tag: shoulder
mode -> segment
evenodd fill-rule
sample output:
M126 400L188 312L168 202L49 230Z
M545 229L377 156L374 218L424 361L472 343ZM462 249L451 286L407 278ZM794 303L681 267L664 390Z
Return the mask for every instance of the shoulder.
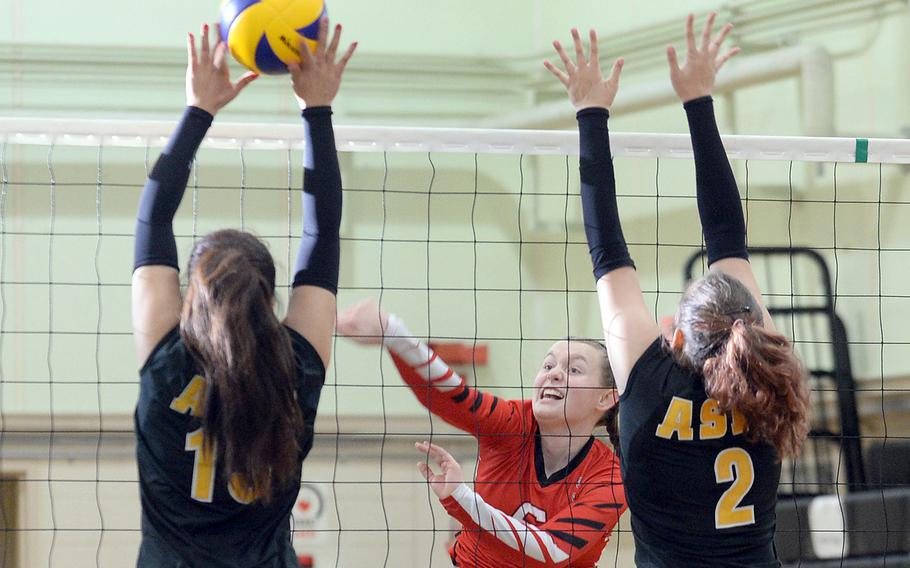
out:
M586 459L592 466L592 471L596 474L598 478L609 479L618 478L620 474L620 462L616 453L610 448L608 444L599 439L595 439L593 444Z
M617 455L602 441L596 440L587 458L590 464L586 473L585 485L587 489L586 493L590 495L592 499L603 501L595 508L614 510L618 509L621 513L625 508L626 497L622 477L620 461Z
M179 325L172 327L152 350L146 361L140 370L140 376L159 373L163 371L168 372L172 371L177 367L185 366L191 358L181 337Z
M204 394L204 380L200 377L197 365L181 336L179 326L175 326L159 342L154 348L140 371L140 389L136 413L138 424L147 425L150 420L159 420L155 417L178 415L166 411L162 414L159 407L168 407L177 399L185 396L187 410L196 403L201 409L201 401L197 399ZM198 376L201 382L195 380Z
M521 417L522 423L522 433L531 434L537 431L538 427L533 411L533 404L532 400L520 399L522 400L511 400L507 402L514 407L516 413Z
M658 337L650 344L638 359L632 369L630 375L633 376L642 374L655 367L675 362L672 355L667 347L663 337Z
M653 341L635 363L630 373L626 388L620 398L620 402L636 397L658 394L670 394L680 388L687 388L692 381L692 374L678 363L667 347L663 338L659 337Z
M493 394L475 391L477 398L471 406L483 407L487 418L492 418L499 424L504 432L527 434L532 433L536 428L536 422L533 415L533 409L529 400L523 400L505 399Z
M506 399L487 393L477 392L477 403L482 396L487 398L482 405L484 414L480 416L484 432L478 437L482 451L486 453L507 456L510 460L515 458L515 452L533 451L533 435L537 428L530 401L522 400Z

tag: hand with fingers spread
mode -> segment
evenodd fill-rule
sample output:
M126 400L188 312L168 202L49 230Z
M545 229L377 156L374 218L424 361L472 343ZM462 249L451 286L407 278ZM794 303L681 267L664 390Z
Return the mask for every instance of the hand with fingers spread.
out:
M198 54L194 34L188 34L188 62L186 78L186 89L187 105L197 107L214 116L222 108L230 102L248 85L259 76L253 72L248 72L235 83L231 83L229 67L226 59L228 46L222 41L218 41L213 50L210 45L208 24L204 24L202 28L201 44ZM215 33L219 38L221 33Z
M589 55L585 57L584 50L578 30L573 28L572 33L575 48L576 62L572 61L559 41L554 41L553 44L565 68L565 72L546 59L544 65L565 87L576 110L595 107L610 108L615 98L624 61L621 57L614 62L610 76L604 79L600 68L598 42L595 30L590 30L589 35L590 42Z
M667 53L672 84L681 101L685 102L710 95L713 89L717 72L732 57L740 52L740 48L734 48L721 55L720 48L733 27L731 23L726 24L716 36L712 38L713 27L717 14L712 12L708 17L701 35L700 44L696 44L694 28L694 17L691 13L687 18L686 27L687 53L685 63L680 68L675 47L668 46Z
M424 441L415 444L416 449L427 457L427 461L418 462L417 466L419 471L428 482L431 488L440 500L448 498L463 482L463 474L460 465L453 456L440 446ZM431 458L441 470L437 475L428 463Z
M336 25L331 40L327 45L329 23L327 18L323 18L320 23L316 50L313 54L302 40L299 46L302 61L298 64L292 64L287 67L291 74L293 89L301 108L323 106L330 106L338 92L345 68L357 47L357 42L352 43L337 62L336 58L342 29L341 25Z

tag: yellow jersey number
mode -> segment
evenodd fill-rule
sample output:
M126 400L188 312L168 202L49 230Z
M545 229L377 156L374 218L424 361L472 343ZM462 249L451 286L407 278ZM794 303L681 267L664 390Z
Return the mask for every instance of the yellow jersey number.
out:
M195 452L194 466L191 492L191 496L194 500L207 503L211 503L213 499L214 483L216 473L214 443L210 449L205 443L204 429L200 428L186 435L185 450ZM255 498L253 492L243 481L242 476L235 473L231 475L228 490L232 498L240 504L250 504Z
M217 471L215 456L217 452L214 444L210 446L206 444L204 430L200 428L187 434L185 441L185 450L195 452L191 494L192 499L200 502L211 503L213 498L215 476ZM170 405L171 409L182 414L189 412L192 416L201 417L203 408L205 388L205 378L197 375L192 379L179 396L174 399ZM233 473L228 484L229 495L237 502L243 504L250 504L256 497L241 476Z
M748 452L740 448L729 448L720 452L715 460L714 469L717 484L733 482L731 486L722 494L715 508L715 529L723 529L750 525L755 523L754 505L739 506L743 499L752 487L754 482L754 467L751 457Z

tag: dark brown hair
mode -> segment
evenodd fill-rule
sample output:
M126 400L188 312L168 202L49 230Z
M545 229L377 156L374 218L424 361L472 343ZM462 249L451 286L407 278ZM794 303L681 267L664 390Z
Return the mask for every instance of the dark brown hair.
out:
M674 325L684 333L683 347L674 353L679 363L703 376L706 393L718 401L721 410L725 412L738 411L747 420L746 438L752 442L765 442L775 447L780 458L798 456L809 429L808 420L809 398L805 371L785 336L762 327L762 308L743 283L735 278L719 272L709 272L706 276L692 283L682 297Z
M566 341L581 343L595 347L602 356L601 363L601 378L603 386L612 389L616 389L616 382L610 365L606 346L602 342L595 340L569 337ZM618 403L606 411L596 425L605 427L610 441L618 453L620 439L618 425L618 416L619 404Z
M190 352L201 367L207 385L202 421L208 450L213 449L226 479L235 474L257 499L268 502L276 488L284 488L294 482L299 466L299 441L303 432L303 418L295 397L296 367L289 335L274 314L275 267L269 252L263 243L251 234L234 230L221 230L205 236L194 246L188 266L188 286L181 316L180 333Z

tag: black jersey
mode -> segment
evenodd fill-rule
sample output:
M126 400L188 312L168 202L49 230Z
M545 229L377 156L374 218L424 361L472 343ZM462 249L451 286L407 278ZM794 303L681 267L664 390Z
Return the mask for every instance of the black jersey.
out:
M773 546L775 514L780 468L775 449L767 444L751 444L744 438L745 420L739 413L722 414L716 402L705 394L703 378L681 367L658 339L647 349L634 366L620 401L621 466L636 546L636 564L639 568L732 567L771 568L779 566Z
M142 511L142 540L138 563L139 568L151 567L284 568L298 566L291 543L290 517L300 486L294 484L274 496L267 506L257 502L250 504L241 484L224 479L210 452L203 450L200 414L205 384L176 327L156 347L140 372L140 394L135 414L135 425ZM285 328L291 339L298 376L297 399L303 414L306 434L301 442L300 463L312 447L314 421L325 374L323 363L309 342L290 328Z

